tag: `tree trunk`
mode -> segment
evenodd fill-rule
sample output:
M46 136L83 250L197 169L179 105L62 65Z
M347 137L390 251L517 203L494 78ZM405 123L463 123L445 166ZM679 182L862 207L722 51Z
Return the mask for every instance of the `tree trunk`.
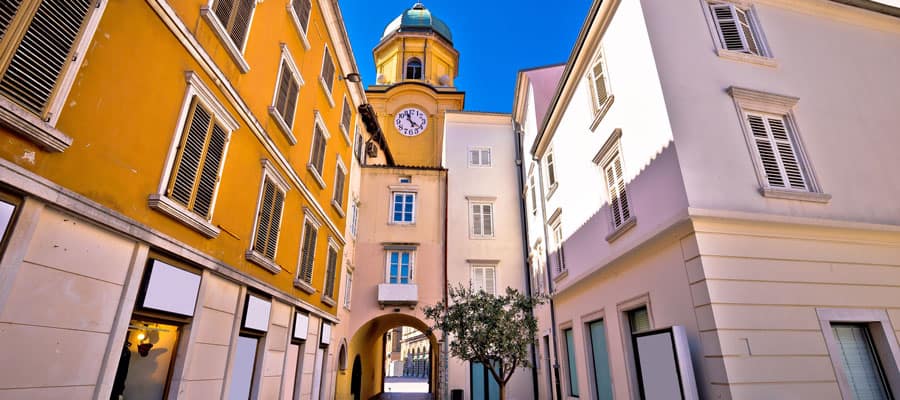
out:
M498 381L499 391L499 396L500 400L504 400L506 399L505 392L505 383L499 383Z

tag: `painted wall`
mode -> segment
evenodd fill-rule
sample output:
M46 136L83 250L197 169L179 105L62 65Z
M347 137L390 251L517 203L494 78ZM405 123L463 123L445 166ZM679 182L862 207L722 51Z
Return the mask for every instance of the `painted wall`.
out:
M445 137L445 162L448 168L448 220L455 222L448 225L447 245L448 249L448 281L451 286L469 286L471 277L471 265L476 264L495 264L497 294L503 294L508 286L525 294L527 277L523 260L520 191L518 185L515 139L511 118L506 114L491 114L456 112L446 114ZM472 236L471 201L490 201L493 205L493 238L476 238ZM464 389L467 400L471 395L470 371L468 363L453 358L450 363L449 376L450 389ZM531 370L521 368L507 384L507 396L511 399L523 399L532 397ZM492 160L491 167L469 166L469 150L474 148L490 148ZM473 260L488 260L481 263Z

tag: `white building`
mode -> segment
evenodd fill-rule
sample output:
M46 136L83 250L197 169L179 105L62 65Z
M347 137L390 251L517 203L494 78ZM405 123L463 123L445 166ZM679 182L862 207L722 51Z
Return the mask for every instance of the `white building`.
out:
M537 118L529 84L520 84L513 118L524 130L523 150L535 157L536 193L544 229L528 229L530 245L544 243L551 271L556 351L541 352L541 365L558 352L562 398L656 398L655 393L682 393L684 398L745 399L815 399L889 398L900 395L900 351L896 331L900 326L900 212L893 199L900 195L900 180L889 172L900 168L900 159L893 154L900 96L900 9L869 1L735 1L608 0L593 5L544 118ZM677 326L666 338L685 338L670 359L683 362L667 387L657 374L674 374L674 368L647 368L646 357L661 355L645 347L658 329ZM539 380L542 394L550 393L546 367ZM529 122L535 126L536 140L529 140ZM527 180L531 167L527 161L522 167Z

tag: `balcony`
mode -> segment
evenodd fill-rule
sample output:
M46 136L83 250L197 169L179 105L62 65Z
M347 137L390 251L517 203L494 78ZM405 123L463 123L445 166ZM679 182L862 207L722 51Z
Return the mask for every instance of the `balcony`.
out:
M416 284L391 284L385 283L378 285L378 301L382 308L386 306L407 305L411 308L414 308L418 301L418 288Z

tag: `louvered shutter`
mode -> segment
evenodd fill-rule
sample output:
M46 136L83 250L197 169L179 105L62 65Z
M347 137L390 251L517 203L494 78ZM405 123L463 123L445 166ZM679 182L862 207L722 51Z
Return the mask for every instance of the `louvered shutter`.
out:
M267 251L269 228L275 197L275 186L270 180L265 179L263 186L263 192L259 209L258 220L254 245L254 250L263 255L268 256Z
M194 98L193 113L189 124L185 132L181 150L181 154L170 192L170 197L186 207L190 205L191 198L194 192L195 182L206 142L207 134L212 123L211 114Z
M884 379L884 374L879 364L869 331L865 326L853 324L832 324L832 330L840 348L840 356L843 362L843 367L848 383L856 399L889 399L889 390L886 386Z
M728 50L743 52L750 52L746 44L743 31L739 27L737 11L736 6L729 4L712 4L711 8L718 30L722 47Z
M311 0L293 0L292 5L301 25L303 32L308 32L308 26L310 17L311 7Z
M492 205L488 204L484 204L481 206L482 214L482 228L483 236L493 236L493 220Z
M488 166L490 166L492 162L491 157L491 151L488 149L486 149L481 151L481 165Z
M744 43L747 52L758 55L760 54L760 52L750 24L750 20L747 11L738 8L734 8L741 29L741 33L743 34Z
M324 161L325 143L324 135L319 126L320 125L316 125L314 133L313 146L313 152L311 161L317 172L321 175L323 168Z
M805 177L796 155L792 140L782 117L747 114L748 121L757 149L757 153L761 162L769 186L802 190L808 190Z
M553 157L553 153L548 154L546 159L547 169L548 181L550 185L553 185L556 181L554 162Z
M472 165L479 165L480 163L480 152L477 150L470 150L469 153L469 164Z
M626 193L625 182L622 168L621 157L617 156L614 161L614 171L616 174L616 183L618 191L619 203L622 219L623 222L628 220L630 217L628 198Z
M328 48L326 47L324 56L323 61L323 65L321 75L330 93L333 89L333 81L335 70L335 66L331 58L330 53Z
M281 81L279 82L275 105L276 109L283 120L288 126L292 126L299 89L299 85L294 76L286 61L282 61L281 70Z
M807 186L803 174L796 157L793 144L782 119L781 118L767 118L769 123L769 127L775 142L785 175L790 188L795 189L806 190Z
M496 294L495 271L495 267L483 267L484 282L483 286L486 293L493 295Z
M300 278L310 284L312 280L313 265L317 232L315 227L311 223L307 222L305 226L302 252Z
M338 168L336 172L335 184L334 193L334 201L339 205L343 205L344 184L345 178L345 174L342 169Z
M611 162L607 166L605 171L611 212L613 219L613 224L615 228L621 225L623 221L620 210L620 206L615 174L614 167Z
M197 190L192 210L202 216L209 218L216 186L222 164L225 146L227 142L227 134L225 130L217 124L214 124L208 143L206 152L197 186Z
M89 0L43 0L34 15L15 51L0 81L0 92L24 108L43 117L65 66L73 57L74 45L82 30L93 1ZM4 21L4 36L18 3L5 4L0 12Z
M266 256L273 260L276 252L281 220L284 200L284 193L276 187L273 201L272 212L268 232L266 246Z
M605 81L602 58L598 58L592 69L592 75L593 83L596 99L595 107L598 108L605 102L608 96L608 92Z
M472 280L471 285L473 291L485 290L484 287L484 269L477 266L472 266Z
M482 209L480 204L472 204L473 235L477 236L481 236L483 234L482 225Z
M217 0L213 7L215 13L228 33L232 41L239 49L243 49L256 0Z
M342 114L341 123L342 128L347 132L349 132L349 126L351 118L351 109L346 97L344 98Z
M324 289L323 289L325 296L332 297L334 296L334 284L336 271L337 253L333 248L329 247L328 253L328 257L326 273L326 280Z
M8 0L0 2L0 39L2 39L4 35L8 28L11 21L15 15L21 3L21 0Z

